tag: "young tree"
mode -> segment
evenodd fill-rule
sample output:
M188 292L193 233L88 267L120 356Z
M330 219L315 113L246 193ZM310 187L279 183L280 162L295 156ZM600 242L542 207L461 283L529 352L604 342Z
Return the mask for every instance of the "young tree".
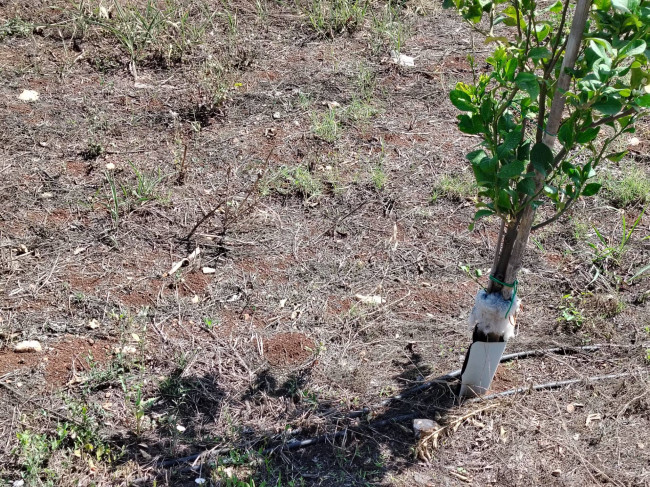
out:
M482 137L482 148L467 154L479 188L475 221L488 216L500 218L500 228L496 253L487 290L479 292L469 321L474 327L473 343L468 351L464 365L462 395L480 394L488 388L507 340L514 333L514 316L518 308L517 279L530 232L554 222L568 211L581 196L592 196L601 189L593 179L603 160L620 161L627 153L613 151L614 142L623 134L634 132L635 122L650 109L650 1L644 0L563 0L539 4L532 0L445 0L445 7L454 7L494 49L487 59L487 69L478 66L472 57L473 83L457 83L450 95L452 103L464 113L458 116L460 131ZM539 209L545 218L534 223Z

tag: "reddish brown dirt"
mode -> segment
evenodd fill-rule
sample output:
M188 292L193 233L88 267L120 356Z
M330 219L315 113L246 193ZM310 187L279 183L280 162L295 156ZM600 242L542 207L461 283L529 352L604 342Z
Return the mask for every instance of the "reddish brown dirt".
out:
M200 296L205 293L211 280L211 276L207 274L204 274L200 271L194 271L184 275L178 285L179 295L184 296L192 296L196 295Z
M302 363L312 355L314 347L314 342L302 333L280 333L264 341L265 356L270 364L274 366L283 366L296 365Z
M89 370L89 358L92 354L92 363L103 364L109 362L111 354L110 342L106 340L98 340L94 341L84 338L70 337L49 345L40 353L16 353L10 350L0 352L0 375L28 368L36 372L41 372L47 384L57 387L64 385L73 378L73 374L78 374Z

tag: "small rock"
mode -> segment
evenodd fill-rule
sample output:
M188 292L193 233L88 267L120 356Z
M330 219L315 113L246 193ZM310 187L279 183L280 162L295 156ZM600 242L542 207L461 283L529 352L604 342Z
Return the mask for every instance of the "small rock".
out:
M15 487L23 487L25 484L24 480L20 479L22 480L17 480L13 482L12 486Z
M428 419L413 419L413 428L416 438L420 437L422 433L426 433L434 430L439 428L438 423L432 420Z
M279 111L275 111L277 112L274 112L272 116L273 118L273 119L277 120L281 118L281 113Z
M356 294L354 298L364 304L372 304L377 305L382 304L386 302L385 298L380 297L382 296L374 295L370 296L358 294Z
M88 325L87 325L90 330L99 328L100 324L98 320L97 319L93 319L89 321Z
M116 354L129 355L136 355L137 353L137 349L135 346L131 345L126 345L122 347L118 347L114 350Z
M49 192L45 192L40 195L40 197L43 199L49 199L54 197L53 193Z
M575 411L575 406L572 404L568 404L566 407L567 412L570 413L574 413Z
M31 90L24 90L19 96L18 98L22 101L30 102L34 102L38 100L39 98L39 94L37 91Z
M105 165L106 169L110 171L115 170L116 166L114 163L113 163L110 162Z
M19 353L38 352L42 352L42 346L38 341L34 340L23 341L16 344L14 348L14 352Z
M562 473L560 469L556 469L551 472L551 475L555 477L559 477L561 474Z
M191 298L191 302L195 304L199 303L200 299L198 295L195 295Z
M205 274L212 274L216 273L216 269L215 268L207 267L202 267L202 272Z
M414 57L408 56L400 53L396 51L392 51L391 56L391 61L396 64L400 66L414 66Z

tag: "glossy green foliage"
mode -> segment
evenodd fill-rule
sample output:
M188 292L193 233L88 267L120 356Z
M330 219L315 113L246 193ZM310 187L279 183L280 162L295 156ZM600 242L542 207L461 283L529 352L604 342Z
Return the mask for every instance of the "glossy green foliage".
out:
M470 57L474 76L472 84L458 83L450 94L451 102L463 113L458 116L460 131L482 137L482 148L468 154L479 189L478 209L475 219L494 214L508 221L515 219L525 206L552 202L557 212L563 212L580 196L592 196L600 190L600 184L592 182L599 164L605 159L620 161L626 153L611 150L612 144L621 134L634 131L634 122L650 110L650 0L593 0L578 59L572 71L563 119L556 134L560 145L555 153L542 142L551 105L560 73L574 5L561 1L541 9L533 0L445 0L445 6L454 8L484 36L486 44L495 47L487 59L487 69L479 69Z

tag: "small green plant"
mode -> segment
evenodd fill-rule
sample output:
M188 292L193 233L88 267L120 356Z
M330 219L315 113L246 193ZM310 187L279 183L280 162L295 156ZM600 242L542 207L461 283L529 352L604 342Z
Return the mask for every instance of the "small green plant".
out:
M372 168L371 177L374 189L379 192L383 191L385 187L387 180L387 176L381 164L378 164Z
M209 318L204 318L203 320L205 325L208 330L212 331L214 327L218 325L219 323L219 321L215 319Z
M29 35L33 32L35 26L31 23L24 21L18 17L14 17L5 21L4 24L0 24L0 41L6 37L25 37Z
M115 227L119 225L120 215L129 213L146 202L154 200L165 202L165 198L158 193L158 185L168 177L162 174L160 169L154 174L150 174L140 170L131 161L129 163L135 175L135 182L122 182L118 181L113 171L105 171L105 177L108 185L109 191L107 208L113 220Z
M351 33L358 29L362 24L368 10L369 5L367 0L312 0L307 6L307 13L310 26L315 32L324 37L333 37L346 31Z
M95 416L91 413L88 405L70 402L67 407L74 421L58 422L55 429L52 433L36 433L28 429L24 429L17 433L19 444L13 451L22 464L25 472L24 477L29 485L43 485L43 479L46 485L54 485L58 478L56 473L47 465L55 452L60 452L71 459L76 458L93 466L95 461L104 461L111 462L116 456L109 446L103 439L99 433L99 425Z
M129 56L130 60L129 66L134 77L137 77L136 64L142 59L147 48L157 43L157 38L164 25L165 20L161 12L152 0L148 0L143 10L141 10L129 2L125 3L114 1L112 7L114 8L112 19L92 19L92 23L112 34Z
M146 416L146 412L158 399L156 396L148 399L144 399L142 391L142 384L136 384L133 388L130 394L130 397L133 404L133 411L135 423L135 430L136 436L140 437L143 431L144 420Z
M390 0L384 4L380 10L373 10L372 15L371 30L373 34L373 51L377 53L387 48L390 52L401 53L407 36L407 27L403 21L402 9L400 0Z
M593 225L593 229L598 239L597 243L591 243L587 244L593 249L593 263L601 267L606 267L609 262L619 265L622 258L626 252L631 238L634 232L642 220L646 207L640 213L629 227L624 212L621 212L621 234L618 242L612 243ZM648 235L644 240L650 237Z
M312 114L312 124L311 129L314 135L325 141L332 143L336 141L340 136L340 123L338 119L336 110L332 108L323 113L316 113Z
M445 198L455 202L459 202L471 197L475 193L477 186L470 178L463 175L444 174L434 186L431 193L431 200L433 204L441 198Z
M100 156L104 153L104 149L102 145L94 142L90 142L85 150L81 154L84 160L94 160Z
M112 35L120 44L129 57L129 67L133 76L137 77L136 65L148 55L153 55L169 63L182 61L183 56L195 46L202 43L207 30L211 25L215 13L210 13L205 9L199 9L199 16L192 17L192 8L183 6L173 0L167 0L161 9L155 0L149 0L141 7L130 0L123 2L114 0L110 6L111 12L110 19L102 15L99 9L91 11L88 16L88 23L97 26Z
M362 122L369 120L377 114L380 111L370 103L369 99L361 98L354 98L350 104L345 108L344 113L345 118L351 121Z
M365 64L362 63L358 65L358 70L356 77L355 84L359 94L359 98L366 101L370 100L373 97L376 83L375 79L375 75L371 69Z
M580 299L577 299L569 293L562 296L562 302L559 308L561 315L557 318L558 322L567 324L573 332L581 329L585 320L582 310L578 306Z
M39 485L41 476L51 479L55 478L55 473L46 468L45 464L51 455L53 451L57 449L60 443L60 439L48 437L46 434L38 434L28 430L17 433L19 445L14 451L23 465L25 472L25 477L30 485Z
M300 107L304 110L308 109L313 103L313 99L311 94L300 91L298 94L298 102Z
M284 195L296 194L301 196L306 199L322 194L322 185L321 181L314 177L307 168L301 166L293 168L282 166L278 171L270 175L260 186L260 190L263 195L267 195L274 192Z
M636 204L645 204L650 202L650 178L646 172L640 167L636 166L631 166L626 169L620 178L616 178L610 174L604 180L603 184L604 190L604 194L616 207L623 208Z

